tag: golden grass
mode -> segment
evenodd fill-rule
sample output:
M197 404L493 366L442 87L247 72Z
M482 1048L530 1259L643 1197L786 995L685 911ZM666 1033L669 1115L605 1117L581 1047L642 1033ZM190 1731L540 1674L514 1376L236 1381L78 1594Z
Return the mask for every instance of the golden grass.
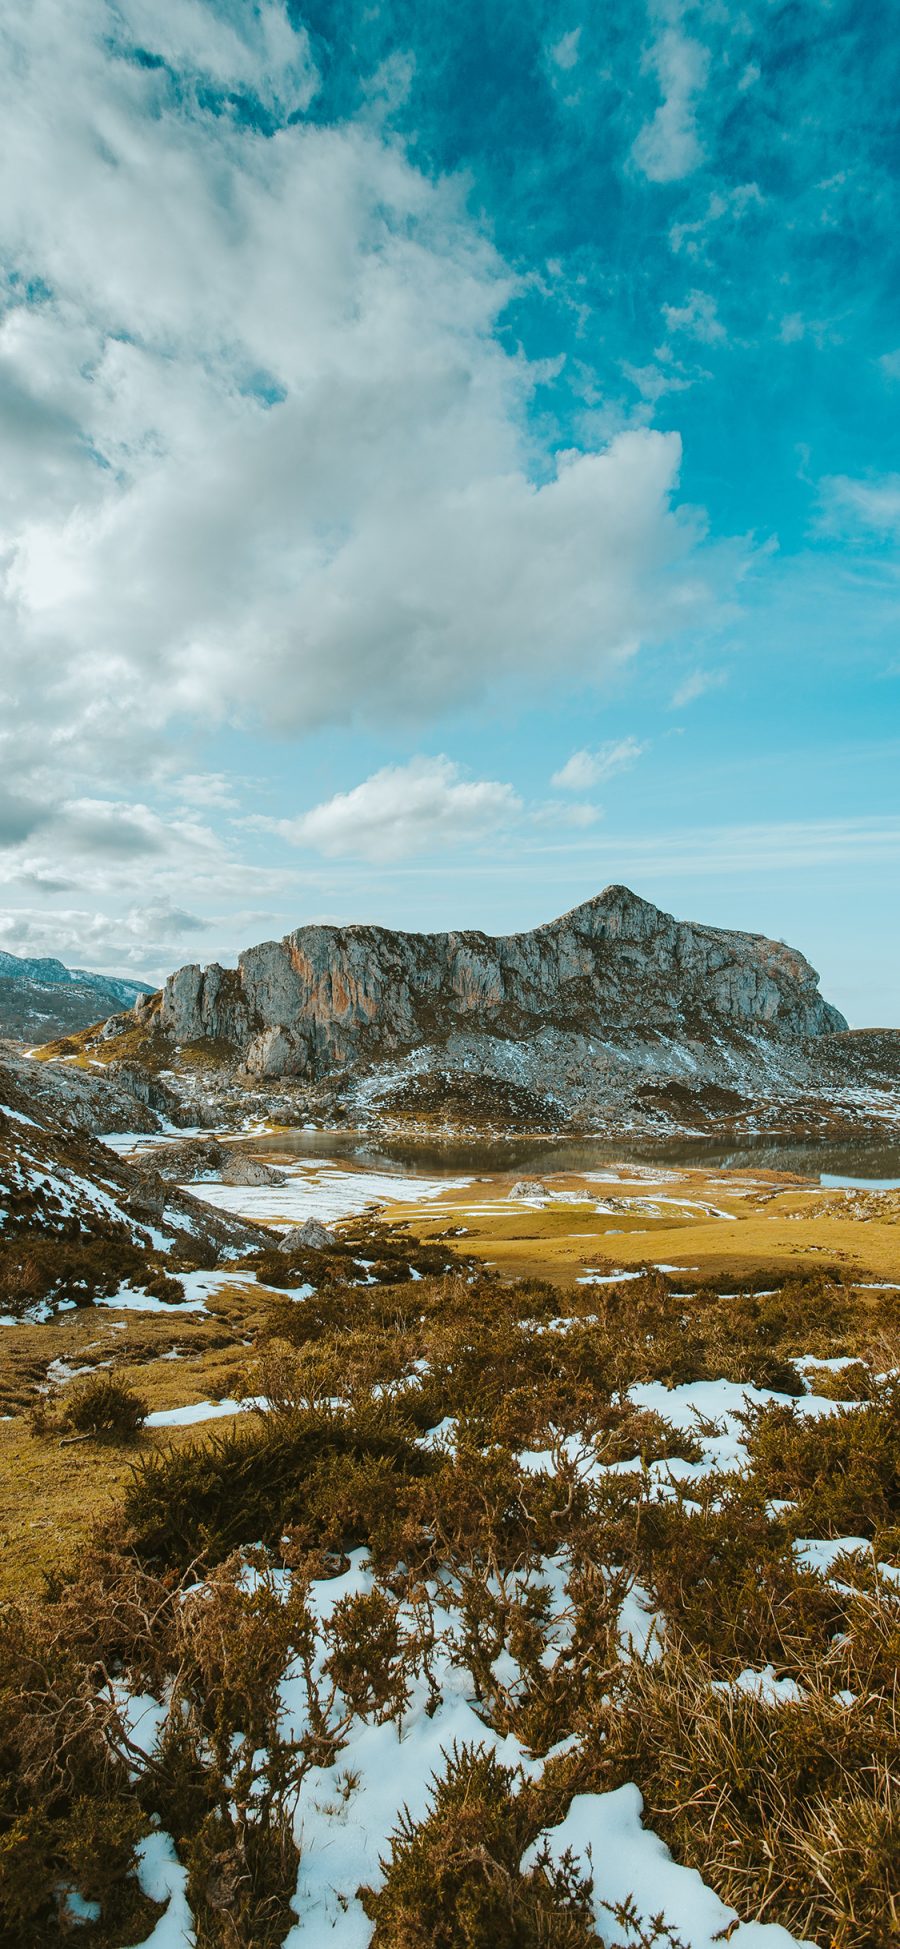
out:
M73 1561L98 1521L111 1515L120 1506L122 1489L136 1456L168 1445L166 1436L180 1442L192 1433L192 1429L147 1431L129 1446L115 1447L91 1440L60 1447L58 1441L32 1436L26 1418L20 1416L0 1427L0 1599L42 1590L45 1573L48 1577Z
M665 1196L710 1202L733 1215L729 1220L671 1206L658 1217L637 1210L597 1213L595 1203L611 1198L653 1200L653 1184L593 1184L567 1173L545 1178L549 1186L572 1195L539 1209L508 1201L515 1175L507 1173L445 1193L438 1202L389 1204L378 1221L389 1230L408 1224L424 1242L461 1224L466 1234L446 1244L514 1276L542 1277L570 1286L586 1268L607 1262L626 1268L648 1261L699 1269L698 1276L736 1278L834 1262L862 1279L900 1280L900 1193L881 1200L879 1217L848 1217L841 1194L815 1194L816 1216L801 1215L813 1202L799 1182L765 1172L728 1174L690 1171L660 1187ZM0 1427L0 1596L40 1586L42 1574L72 1555L99 1515L113 1507L136 1454L191 1439L201 1441L228 1422L146 1432L131 1450L87 1442L66 1445L31 1435L26 1404L54 1359L74 1368L106 1364L147 1400L151 1412L232 1394L249 1348L282 1295L223 1277L203 1314L172 1310L145 1314L94 1308L62 1315L51 1322L2 1328L3 1366L0 1414L14 1412Z
M447 1193L438 1203L390 1205L385 1222L412 1222L423 1239L432 1238L456 1224L466 1225L466 1236L447 1243L514 1275L532 1275L569 1283L600 1257L627 1268L646 1261L698 1267L702 1275L751 1276L765 1266L784 1271L828 1260L864 1277L888 1280L900 1277L900 1192L884 1199L884 1217L864 1219L846 1215L843 1194L815 1192L816 1217L802 1216L812 1199L797 1182L762 1173L734 1172L724 1182L721 1175L691 1171L661 1187L666 1197L707 1201L732 1214L727 1220L696 1211L667 1209L658 1217L637 1211L597 1213L594 1204L610 1195L653 1201L653 1187L591 1185L567 1175L546 1176L544 1182L553 1190L571 1190L572 1200L535 1208L510 1203L507 1195L515 1179L509 1174Z
M26 1322L0 1329L7 1414L12 1403L20 1410L0 1423L0 1599L43 1587L43 1576L71 1560L96 1523L118 1505L123 1486L138 1455L199 1439L231 1425L230 1416L192 1426L145 1430L134 1443L118 1447L91 1440L65 1443L32 1433L25 1404L51 1362L62 1359L70 1368L98 1367L129 1383L153 1411L229 1396L236 1384L248 1347L273 1302L284 1298L265 1288L249 1289L224 1277L204 1316L172 1308L163 1313L136 1313L90 1307L39 1325ZM177 1347L179 1359L164 1358Z

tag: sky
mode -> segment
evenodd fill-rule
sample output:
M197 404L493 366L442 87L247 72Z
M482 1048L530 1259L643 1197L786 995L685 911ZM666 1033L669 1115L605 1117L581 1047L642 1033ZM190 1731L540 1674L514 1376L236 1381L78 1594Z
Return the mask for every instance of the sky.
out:
M268 0L28 0L0 20L0 946L155 981L183 962L221 960L312 920L511 932L541 923L618 881L680 917L765 933L802 948L853 1025L900 1023L900 138L900 40L888 1L570 0L315 0L304 8Z

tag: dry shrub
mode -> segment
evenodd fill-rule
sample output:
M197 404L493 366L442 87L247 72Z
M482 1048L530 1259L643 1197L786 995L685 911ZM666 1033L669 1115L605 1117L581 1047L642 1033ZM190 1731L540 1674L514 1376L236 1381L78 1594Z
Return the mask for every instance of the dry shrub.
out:
M411 1431L392 1414L388 1405L375 1403L351 1413L324 1407L260 1418L255 1425L142 1459L125 1491L124 1513L133 1547L143 1562L178 1567L202 1556L216 1563L249 1539L274 1543L288 1525L305 1534L309 1543L339 1548L364 1541L382 1509L389 1510L406 1481L432 1472L434 1461L414 1445Z
M296 1883L298 1856L289 1813L281 1808L263 1818L232 1817L219 1809L208 1814L188 1851L189 1871L188 1893L195 1921L197 1949L279 1949L295 1918L290 1902Z
M692 1866L744 1917L779 1922L794 1934L854 1949L863 1943L888 1944L896 1923L900 1749L896 1699L874 1696L849 1706L834 1695L832 1673L826 1664L810 1660L799 1701L770 1703L744 1689L712 1685L709 1664L671 1640L661 1662L627 1668L618 1693L597 1716L597 1762L609 1787L636 1780L645 1798L646 1819L685 1864ZM819 1851L828 1835L839 1852L826 1859Z
M62 1411L64 1424L77 1433L87 1433L98 1439L126 1441L133 1439L143 1425L149 1410L147 1402L122 1381L106 1373L95 1375L71 1386L64 1400Z
M545 1856L527 1875L520 1869L521 1856L540 1831L542 1821L532 1796L514 1790L515 1774L482 1748L453 1746L444 1775L434 1781L431 1810L418 1825L405 1812L392 1838L381 1889L359 1891L366 1913L375 1924L371 1949L552 1949L597 1949L590 1884L570 1862L555 1868Z
M797 1504L797 1533L814 1536L850 1534L870 1535L900 1523L900 1382L890 1380L873 1388L873 1399L810 1421L797 1415L792 1407L778 1404L751 1410L746 1417L748 1449L755 1474L770 1497L791 1499Z
M815 1395L841 1402L871 1400L877 1396L877 1383L871 1369L864 1361L856 1360L834 1370L827 1368L815 1368L807 1371L807 1380L811 1390Z
M42 1436L61 1436L65 1439L89 1439L107 1442L128 1442L134 1440L142 1428L148 1412L148 1403L124 1382L105 1372L98 1372L70 1385L55 1401L43 1394L31 1403L30 1418L32 1433Z
M145 1778L144 1791L175 1841L188 1869L188 1896L197 1927L198 1949L279 1949L292 1920L290 1900L296 1884L298 1854L292 1832L292 1814L303 1776L315 1759L327 1762L332 1753L316 1693L309 1736L297 1742L283 1737L280 1686L285 1670L297 1661L310 1672L314 1653L314 1627L299 1577L286 1592L236 1558L221 1566L207 1581L180 1595L170 1655L174 1675L163 1732Z
M707 1491L703 1505L668 1500L648 1502L641 1508L635 1548L639 1573L672 1629L694 1649L704 1652L716 1670L726 1671L742 1665L774 1663L801 1670L809 1657L822 1653L836 1630L843 1629L845 1606L838 1592L817 1574L797 1568L786 1524L769 1516L755 1483L736 1477Z
M335 1606L327 1628L328 1655L324 1664L324 1674L338 1687L350 1711L364 1718L371 1717L377 1722L392 1720L401 1723L409 1699L412 1679L423 1663L423 1652L414 1635L401 1625L399 1604L377 1586L370 1591L344 1597Z
M0 1939L11 1949L47 1949L70 1938L65 1896L69 1889L97 1907L97 1919L85 1925L81 1940L92 1949L144 1937L158 1911L141 1896L135 1877L135 1845L148 1823L127 1767L115 1748L116 1715L110 1699L99 1696L91 1667L60 1637L53 1638L24 1610L8 1605L0 1614Z
M66 1926L56 1892L72 1886L102 1911L78 1930L86 1949L141 1939L149 1927L133 1878L134 1840L154 1818L170 1832L186 1865L200 1949L278 1949L292 1923L294 1801L312 1767L334 1764L353 1715L401 1723L415 1676L435 1690L435 1606L451 1612L455 1659L471 1672L483 1720L542 1754L571 1732L582 1744L549 1763L539 1786L520 1780L478 1748L452 1754L423 1821L403 1820L391 1841L383 1889L364 1895L377 1949L579 1948L598 1942L590 1887L570 1863L554 1868L546 1850L523 1876L522 1850L564 1815L572 1793L638 1780L651 1824L737 1908L850 1949L893 1940L900 1604L876 1564L900 1547L898 1389L874 1384L862 1360L834 1383L859 1394L860 1407L807 1423L788 1404L748 1416L752 1471L661 1490L647 1468L669 1456L700 1460L700 1440L635 1407L626 1392L636 1380L755 1379L797 1393L799 1354L866 1353L891 1323L831 1272L783 1281L778 1291L678 1294L662 1275L563 1293L544 1282L459 1273L407 1279L416 1243L405 1237L376 1250L359 1232L334 1263L378 1257L391 1280L365 1287L327 1281L302 1304L261 1299L266 1324L241 1380L271 1411L140 1462L125 1496L124 1520L84 1551L76 1576L55 1580L39 1616L11 1625L0 1657L0 1938L17 1949L57 1942ZM314 1628L304 1580L346 1567L346 1549L365 1542L378 1572L373 1590L338 1602L325 1630ZM110 1679L168 1702L160 1742L149 1760L134 1752L115 1711ZM837 1561L828 1580L796 1567L791 1537L825 1531L872 1534L874 1553ZM637 1580L661 1614L659 1663L622 1658L620 1607ZM771 1705L732 1689L741 1666L771 1663L804 1688L799 1703ZM633 1946L672 1943L663 1923L642 1926L628 1905L608 1922ZM279 1691L286 1669L306 1700L302 1738L286 1738ZM456 1421L456 1453L419 1448L416 1434L449 1415ZM548 1558L566 1570L565 1614L560 1620L546 1585ZM551 1451L548 1468L531 1474L516 1459L522 1447ZM780 1495L798 1506L776 1517L766 1505Z

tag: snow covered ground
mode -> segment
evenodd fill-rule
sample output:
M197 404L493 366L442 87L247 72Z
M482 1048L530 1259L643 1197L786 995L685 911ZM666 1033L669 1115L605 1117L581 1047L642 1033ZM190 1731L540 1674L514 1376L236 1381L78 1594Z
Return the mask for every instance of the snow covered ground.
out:
M356 1895L359 1887L378 1887L392 1832L405 1808L415 1822L427 1814L434 1776L442 1775L453 1746L481 1746L525 1781L539 1779L548 1760L572 1745L568 1739L543 1758L533 1756L514 1734L498 1735L478 1709L475 1687L461 1650L458 1618L434 1583L429 1587L434 1635L431 1684L421 1672L411 1677L408 1701L400 1719L349 1714L337 1694L336 1715L344 1720L343 1741L331 1764L314 1767L303 1781L294 1822L300 1857L294 1907L298 1920L285 1936L283 1949L330 1944L336 1949L368 1949L374 1929ZM595 1922L604 1943L622 1942L622 1925L611 1917L614 1906L633 1898L639 1927L661 1913L685 1949L711 1949L726 1937L740 1949L793 1949L798 1940L779 1924L744 1921L690 1868L679 1864L644 1820L640 1790L632 1781L610 1792L576 1794L559 1825L548 1827L522 1858L527 1871L543 1841L557 1863L569 1849L584 1874L592 1876ZM675 1480L744 1466L741 1412L748 1404L785 1399L774 1392L720 1379L667 1387L658 1382L633 1384L628 1393L635 1406L661 1412L674 1425L699 1435L704 1453L696 1464L672 1459L651 1465L648 1474L661 1496ZM140 1879L145 1890L169 1905L142 1949L189 1949L194 1940L183 1871L168 1836L158 1833L142 1844ZM377 1583L364 1550L356 1549L342 1574L312 1582L308 1600L318 1631L313 1676L321 1680L327 1655L327 1624L340 1600L372 1592ZM548 1589L550 1625L544 1660L551 1664L570 1640L568 1577L577 1568L564 1548L521 1578ZM618 1623L621 1658L652 1657L665 1626L636 1582L625 1592ZM286 1670L280 1687L285 1738L301 1739L311 1726L309 1679L299 1661ZM159 1701L146 1696L120 1700L131 1735L149 1753L165 1717ZM796 1559L828 1575L845 1551L871 1552L865 1538L798 1541ZM795 1681L780 1681L769 1667L742 1672L733 1683L762 1697L774 1710L800 1696ZM589 1477L641 1466L639 1460L603 1466L588 1442L569 1435L561 1449ZM149 1418L153 1426L177 1425L259 1404L228 1401L160 1412ZM292 1586L290 1569L246 1570L246 1588L262 1582L284 1599ZM833 1414L838 1403L809 1394L793 1404L807 1418ZM529 1470L556 1470L556 1457L549 1451L519 1454L519 1464ZM509 1650L494 1661L499 1683L514 1686L520 1674ZM429 1431L422 1443L453 1442L452 1419ZM900 1571L882 1565L886 1577L900 1582ZM414 1618L401 1607L401 1627Z
M547 1762L571 1742L534 1759L514 1735L499 1736L476 1711L471 1676L460 1658L453 1615L435 1597L433 1677L439 1704L423 1675L413 1679L411 1693L401 1721L352 1717L345 1740L332 1765L314 1768L304 1781L295 1820L295 1837L301 1854L293 1904L298 1918L282 1949L368 1949L374 1929L357 1897L360 1886L378 1887L389 1838L405 1808L414 1821L427 1814L433 1777L444 1772L448 1753L456 1746L478 1745L515 1770L523 1782L539 1778ZM596 1925L605 1942L622 1941L609 1907L631 1896L645 1925L661 1910L687 1949L712 1949L725 1930L740 1949L792 1949L797 1940L779 1925L744 1922L705 1884L697 1871L674 1862L666 1845L642 1821L642 1799L636 1784L573 1798L563 1822L547 1830L522 1858L526 1870L545 1838L554 1860L571 1848L585 1872L593 1875ZM190 1949L194 1939L183 1874L168 1836L158 1833L142 1844L141 1886L169 1907L140 1949ZM355 1550L340 1577L313 1582L309 1606L321 1628L341 1599L369 1592L375 1584L363 1550ZM282 1680L283 1736L298 1739L309 1729L309 1688L299 1665L290 1667ZM149 1752L164 1715L147 1696L123 1702L132 1737ZM566 1559L564 1553L540 1566L559 1620L557 1649L566 1642ZM639 1652L645 1643L649 1622L638 1602L625 1603L622 1625L635 1625ZM285 1595L290 1585L290 1571L266 1571L264 1580ZM323 1635L317 1657L316 1675L320 1677L327 1649ZM634 1643L635 1629L623 1630L623 1657Z
M472 1180L467 1177L431 1177L348 1170L330 1161L306 1160L291 1166L278 1165L287 1173L283 1184L244 1187L205 1182L186 1184L181 1188L214 1207L269 1224L295 1225L313 1216L327 1223L358 1215L377 1205L436 1200L449 1191L463 1189Z

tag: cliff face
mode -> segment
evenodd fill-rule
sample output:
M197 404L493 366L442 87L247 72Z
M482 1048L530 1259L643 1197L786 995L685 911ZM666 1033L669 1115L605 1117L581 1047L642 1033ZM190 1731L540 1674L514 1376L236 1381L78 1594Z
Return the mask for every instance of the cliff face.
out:
M817 975L800 953L763 937L676 921L623 887L613 886L575 910L529 933L495 938L479 933L410 934L373 927L310 926L241 954L238 969L183 967L166 982L155 1025L177 1044L209 1039L231 1046L237 1064L254 1077L320 1079L333 1073L406 1057L411 1051L440 1051L466 1068L478 1067L480 1045L489 1066L496 1066L498 1048L539 1043L557 1063L605 1067L619 1054L646 1073L655 1065L637 1053L667 1044L687 1052L687 1064L712 1078L734 1067L734 1053L718 1061L715 1050L760 1050L763 1061L817 1036L846 1028L843 1017L819 996ZM137 1002L139 1019L149 1004Z

